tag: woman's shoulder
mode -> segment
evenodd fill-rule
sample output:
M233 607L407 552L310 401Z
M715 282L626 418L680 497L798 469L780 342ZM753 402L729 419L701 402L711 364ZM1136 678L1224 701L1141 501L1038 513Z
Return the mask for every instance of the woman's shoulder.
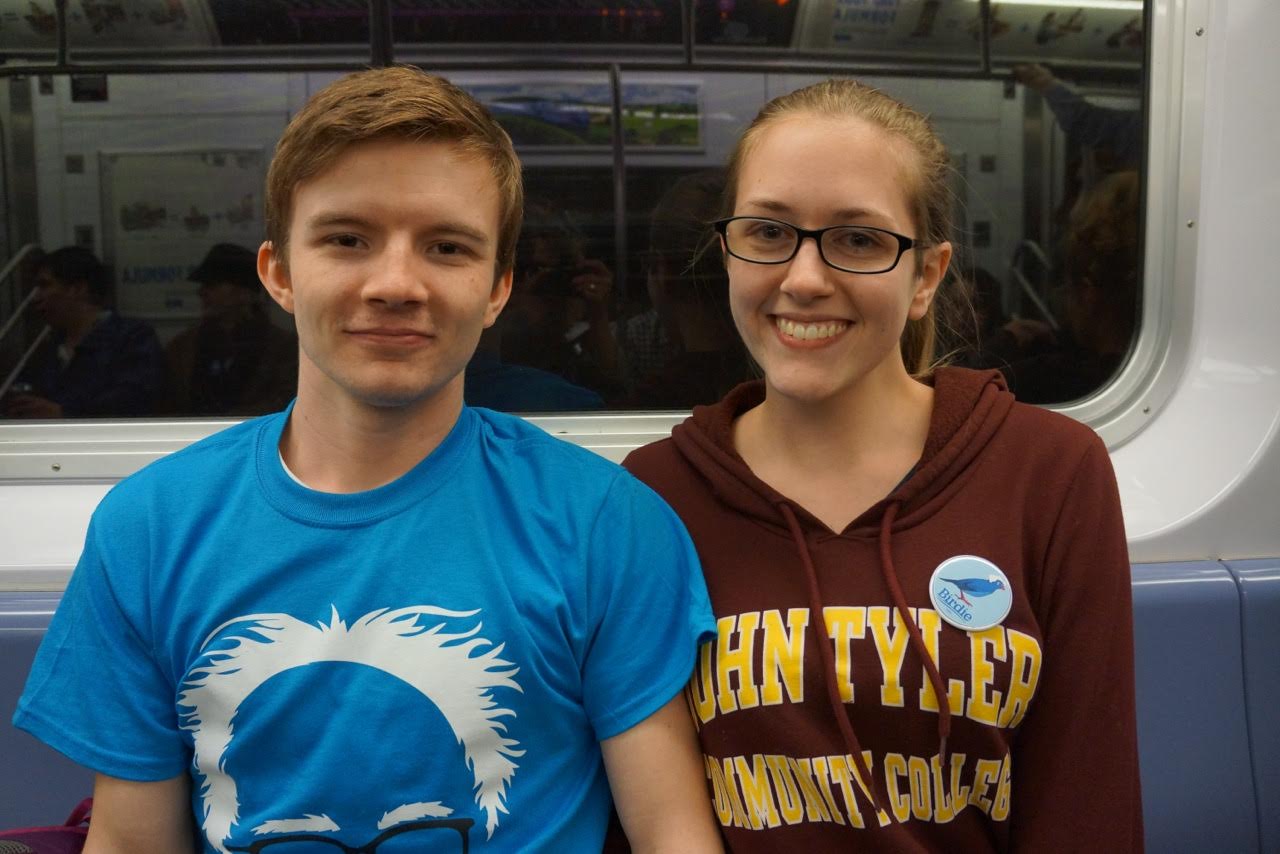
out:
M1035 479L1048 490L1054 483L1069 491L1073 483L1082 486L1082 482L1115 482L1108 449L1100 436L1089 426L1063 414L1030 404L1015 403L1010 410L993 449L1009 460L1017 460L1017 468L1025 475Z
M640 447L632 451L624 458L622 465L637 478L651 486L663 479L664 474L668 474L677 466L681 464L682 457L672 438L668 437Z

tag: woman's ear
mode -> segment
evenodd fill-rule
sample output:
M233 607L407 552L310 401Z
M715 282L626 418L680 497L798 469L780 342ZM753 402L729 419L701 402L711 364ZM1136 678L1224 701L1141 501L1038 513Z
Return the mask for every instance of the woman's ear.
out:
M264 241L258 250L257 263L257 270L260 280L274 301L288 313L293 314L293 296L291 282L283 253L278 254L272 242Z
M952 255L952 245L948 242L942 242L923 251L915 282L915 288L909 308L908 316L910 320L919 320L925 316L948 269Z

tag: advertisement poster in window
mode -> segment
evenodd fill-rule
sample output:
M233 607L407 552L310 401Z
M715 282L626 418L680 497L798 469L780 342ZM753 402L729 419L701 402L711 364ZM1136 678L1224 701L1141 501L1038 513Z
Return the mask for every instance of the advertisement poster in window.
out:
M193 151L150 151L104 152L101 157L104 258L115 274L117 310L124 314L156 320L196 318L201 310L196 285L187 278L214 244L231 243L256 251L264 236L262 192L267 154L261 149L216 149Z
M467 86L468 90L490 109L520 149L607 149L612 143L612 95L609 83L539 81L515 83L480 83ZM696 152L703 148L701 89L700 83L623 83L622 88L622 125L627 148L653 151Z

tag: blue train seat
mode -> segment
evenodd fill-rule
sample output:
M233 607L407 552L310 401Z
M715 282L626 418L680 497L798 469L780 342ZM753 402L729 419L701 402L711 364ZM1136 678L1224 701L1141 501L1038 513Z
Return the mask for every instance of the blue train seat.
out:
M1138 719L1147 850L1167 854L1194 854L1207 851L1252 852L1260 851L1245 709L1239 592L1233 575L1218 562L1139 565L1133 566Z
M1244 672L1246 680L1246 709L1248 717L1255 789L1259 816L1261 851L1280 852L1280 665L1276 662L1280 649L1280 559L1226 563L1227 568L1236 578L1240 588L1242 611Z
M61 824L76 804L92 793L93 773L67 759L29 735L14 728L10 723L36 651L60 596L54 593L0 593L0 828L53 825Z
M1133 569L1139 732L1147 850L1164 854L1197 854L1204 851L1258 852L1280 850L1280 732L1275 709L1280 709L1280 670L1273 665L1280 625L1280 560L1228 564L1206 563L1136 565ZM51 593L0 593L0 804L0 827L60 823L73 805L91 791L93 775L9 724L33 657L59 596Z

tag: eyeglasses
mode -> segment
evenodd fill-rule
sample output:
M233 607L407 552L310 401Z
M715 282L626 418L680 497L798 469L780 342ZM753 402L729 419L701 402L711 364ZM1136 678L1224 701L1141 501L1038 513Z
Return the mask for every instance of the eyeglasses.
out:
M753 217L731 217L712 223L724 240L726 251L732 256L748 262L762 264L785 264L795 257L804 239L813 238L823 261L835 269L850 273L870 274L887 272L895 268L903 254L911 248L925 246L916 240L884 229L866 226L839 225L815 230L804 229L776 219Z
M457 846L450 848L464 854L469 850L469 829L475 824L472 818L417 820L393 827L360 847L353 847L335 838L309 833L293 834L258 840L246 846L227 845L227 850L252 854L341 854L373 854L381 848L385 851L402 841L383 846L388 840L414 831L451 830L458 833ZM395 851L414 852L422 851L424 846L433 851L445 840L435 838L441 834L421 833L414 836L413 840L403 840L408 847L398 847Z

